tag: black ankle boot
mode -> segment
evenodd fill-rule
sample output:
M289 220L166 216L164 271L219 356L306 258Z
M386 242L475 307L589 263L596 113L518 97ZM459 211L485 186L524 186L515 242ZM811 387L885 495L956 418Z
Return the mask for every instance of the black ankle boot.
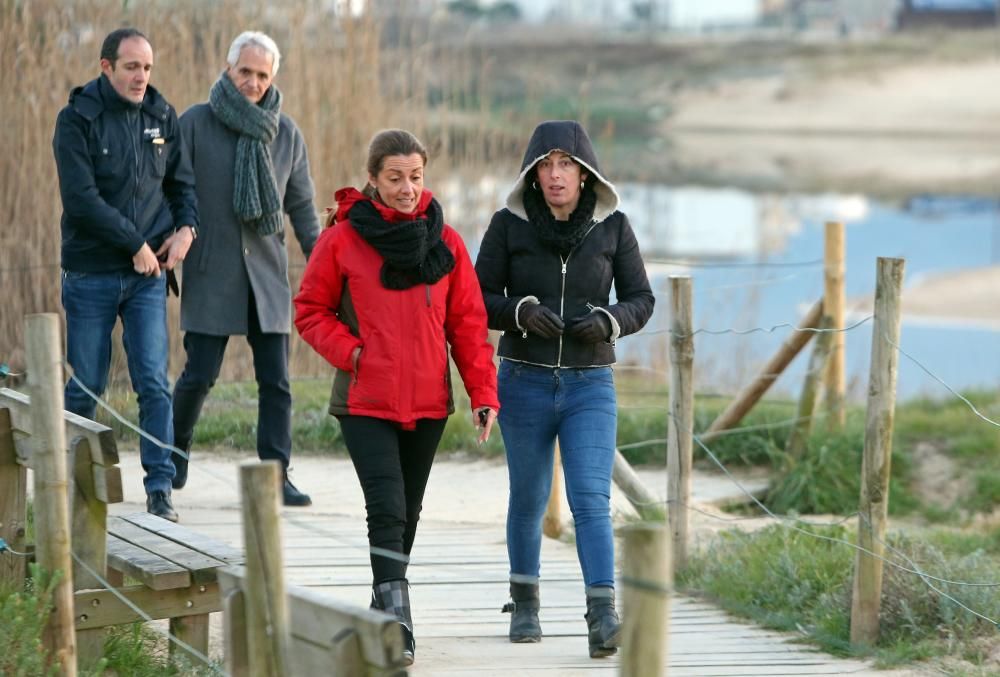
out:
M173 489L182 489L186 484L188 477L188 470L190 455L190 443L185 447L181 447L185 452L185 457L176 452L171 452L171 458L175 467L175 473L171 483Z
M510 594L512 602L504 605L502 612L512 614L510 622L509 639L511 643L536 643L541 641L542 633L538 617L540 605L539 587L537 583L531 584L510 582Z
M382 582L373 586L373 593L371 608L376 608L396 617L399 621L403 637L403 653L404 665L412 665L415 658L415 643L408 590L408 582L405 578Z
M282 491L282 501L284 506L303 507L312 505L311 497L299 490L290 480L286 469L283 476Z
M178 522L178 515L174 509L169 491L152 491L147 496L147 512L172 522Z
M615 654L620 643L621 625L614 605L615 601L615 592L613 587L596 586L587 588L587 612L585 616L588 626L589 653L591 658L605 657Z

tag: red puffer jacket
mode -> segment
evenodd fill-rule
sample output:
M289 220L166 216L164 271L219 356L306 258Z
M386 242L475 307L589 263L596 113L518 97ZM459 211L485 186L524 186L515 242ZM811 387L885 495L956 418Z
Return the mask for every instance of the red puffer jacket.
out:
M460 234L445 224L441 237L456 259L455 269L432 285L420 284L401 291L384 288L379 278L383 257L362 238L346 218L352 205L367 198L351 187L335 193L338 206L335 224L321 234L310 257L300 289L294 300L296 315L295 324L302 338L336 368L329 413L369 416L395 421L410 429L420 418L443 418L454 412L448 355L448 344L474 408L485 407L499 409L492 347L487 340L487 319L478 280ZM423 215L431 199L431 192L424 189L416 213L407 215L374 201L383 218L394 223ZM356 374L350 357L356 347L362 347Z

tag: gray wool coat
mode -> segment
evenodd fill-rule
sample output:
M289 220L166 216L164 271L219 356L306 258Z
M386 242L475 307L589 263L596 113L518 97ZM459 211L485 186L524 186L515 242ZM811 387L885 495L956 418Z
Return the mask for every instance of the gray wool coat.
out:
M284 231L265 237L237 220L233 207L234 164L238 134L223 125L216 117L207 103L193 105L180 118L181 130L192 158L200 219L199 232L182 265L181 330L213 335L247 335L248 329L249 289L253 290L261 330L266 333L291 333L291 291L288 276L288 261ZM303 136L291 118L281 113L278 134L270 146L278 193L304 254L309 257L320 231L319 220L314 204L314 190Z

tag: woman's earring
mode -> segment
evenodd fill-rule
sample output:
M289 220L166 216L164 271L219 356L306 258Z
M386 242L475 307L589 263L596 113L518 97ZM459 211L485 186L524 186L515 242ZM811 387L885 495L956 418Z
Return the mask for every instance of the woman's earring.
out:
M581 180L580 187L582 191L585 187L585 181Z
M533 181L532 183L532 187L534 190L538 190L537 181Z

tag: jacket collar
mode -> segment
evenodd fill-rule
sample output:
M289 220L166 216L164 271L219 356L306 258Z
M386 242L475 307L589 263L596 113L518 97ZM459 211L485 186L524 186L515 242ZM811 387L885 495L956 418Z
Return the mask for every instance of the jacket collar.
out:
M169 110L169 105L159 92L153 86L148 85L144 98L141 104L136 105L126 100L117 93L106 76L102 74L85 85L72 89L69 98L69 105L79 114L87 120L93 120L104 111L121 111L140 108L145 112L160 120L166 120Z
M411 213L401 212L390 207L377 200L369 198L353 187L347 187L336 191L334 198L337 204L335 223L347 220L351 208L359 201L370 201L375 207L385 221L392 223L410 221L425 216L433 196L430 190L424 188L415 211Z

